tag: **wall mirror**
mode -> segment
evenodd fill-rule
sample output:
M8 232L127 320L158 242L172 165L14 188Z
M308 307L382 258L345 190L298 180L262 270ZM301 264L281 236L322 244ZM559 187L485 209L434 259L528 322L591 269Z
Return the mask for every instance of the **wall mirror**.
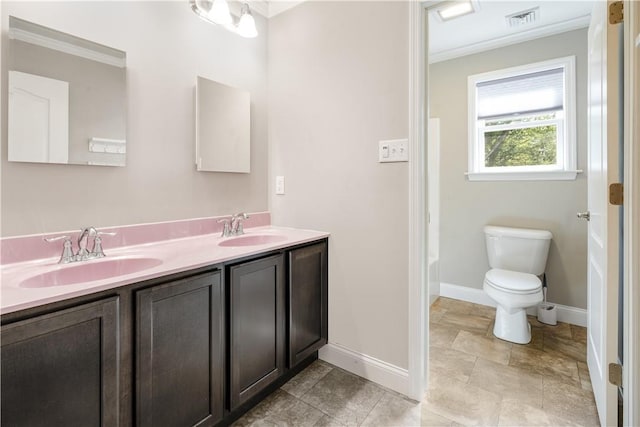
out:
M8 161L25 162L114 166L126 166L126 56L124 52L11 16L9 22L8 87Z
M196 92L196 166L198 171L250 173L250 93L201 77L197 77Z

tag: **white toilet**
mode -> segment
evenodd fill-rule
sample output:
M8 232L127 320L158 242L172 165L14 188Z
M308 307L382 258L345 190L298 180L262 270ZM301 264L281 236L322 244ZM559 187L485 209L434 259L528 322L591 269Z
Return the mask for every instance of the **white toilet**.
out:
M489 264L491 268L486 274L483 289L497 304L495 323L493 332L496 337L508 341L520 344L528 344L531 340L531 329L526 316L526 308L536 305L543 301L542 284L538 276L544 274L552 233L544 230L513 228L494 226L484 226Z

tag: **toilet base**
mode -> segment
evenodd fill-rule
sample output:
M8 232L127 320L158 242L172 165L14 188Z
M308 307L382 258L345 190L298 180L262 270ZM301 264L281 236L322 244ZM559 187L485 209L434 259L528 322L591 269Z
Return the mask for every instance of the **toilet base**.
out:
M493 332L496 337L503 340L519 344L528 344L531 340L531 327L527 319L525 308L507 310L498 304L496 311L495 323Z

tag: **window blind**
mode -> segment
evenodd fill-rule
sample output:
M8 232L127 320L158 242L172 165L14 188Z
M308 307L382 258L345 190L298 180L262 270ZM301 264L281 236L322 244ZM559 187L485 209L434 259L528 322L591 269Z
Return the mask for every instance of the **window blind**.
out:
M487 120L516 115L525 115L562 110L564 106L564 68L558 68L476 83L477 97L477 118Z

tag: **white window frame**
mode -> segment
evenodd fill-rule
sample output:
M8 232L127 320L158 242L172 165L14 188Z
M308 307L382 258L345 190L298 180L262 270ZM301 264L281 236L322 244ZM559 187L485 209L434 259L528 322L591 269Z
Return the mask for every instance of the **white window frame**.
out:
M467 176L470 181L559 180L575 180L578 171L577 165L576 124L576 91L575 56L570 56L468 76L468 103L469 107L468 116L468 171ZM485 167L484 142L484 120L477 120L477 84L484 82L555 69L564 68L564 119L560 118L535 122L535 127L547 124L556 124L558 129L557 156L557 164L551 165ZM531 126L527 124L504 125L505 130ZM502 130L497 126L492 126L491 130Z

